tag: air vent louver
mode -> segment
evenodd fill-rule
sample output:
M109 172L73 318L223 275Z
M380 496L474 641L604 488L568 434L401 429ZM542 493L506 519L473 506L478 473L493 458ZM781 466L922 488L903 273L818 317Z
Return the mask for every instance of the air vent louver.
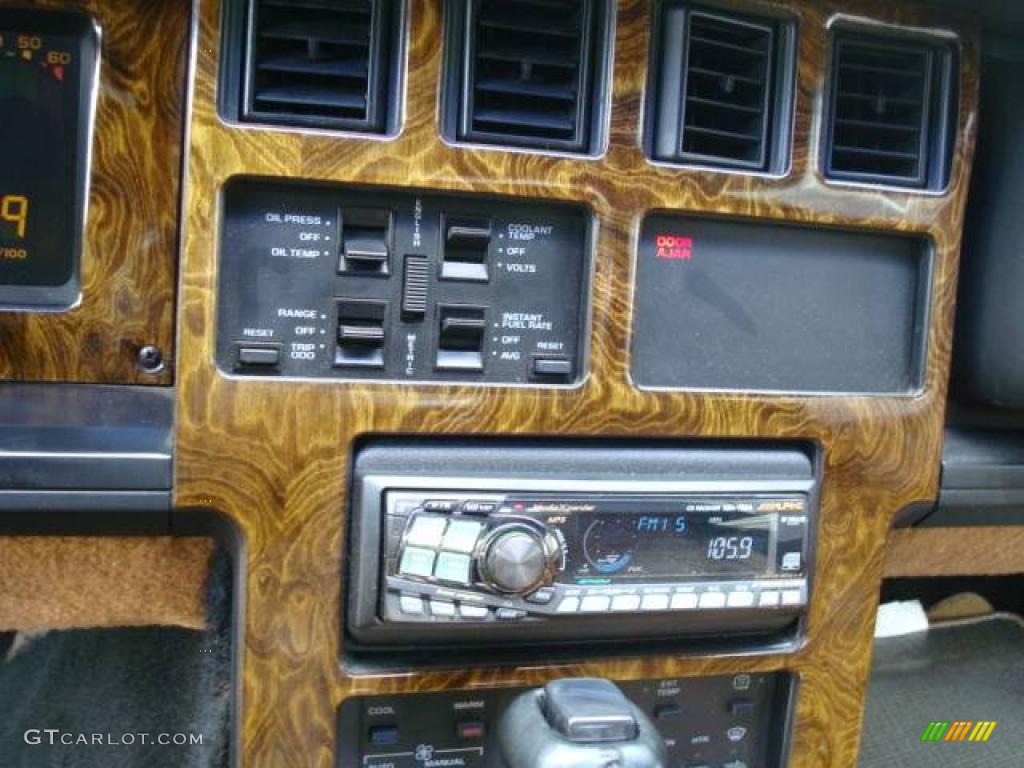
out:
M382 133L386 128L392 52L395 48L396 4L393 0L252 0L242 119L293 125L305 125Z
M462 54L460 71L457 140L568 151L587 151L593 143L597 95L601 90L606 10L601 0L471 0L467 3L455 2L451 4L462 31L452 43Z
M657 159L753 170L771 170L784 162L784 136L779 118L788 102L790 78L782 77L790 68L790 26L770 19L757 19L691 9L684 4L665 3L659 23L658 45L653 58L659 67L653 154Z
M833 54L829 137L826 146L826 172L830 178L881 184L918 187L941 186L946 156L950 104L949 69L950 52L945 47L910 41L857 35L846 31L835 37Z

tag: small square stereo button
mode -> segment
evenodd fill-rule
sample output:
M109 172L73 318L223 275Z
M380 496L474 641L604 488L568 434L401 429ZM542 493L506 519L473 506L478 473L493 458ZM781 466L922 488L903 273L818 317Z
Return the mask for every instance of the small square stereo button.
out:
M433 574L435 578L445 581L463 584L468 584L470 580L470 570L471 560L468 555L445 552L440 552L435 565Z
M460 520L452 519L443 538L443 547L447 550L466 553L473 553L478 539L483 526L480 522L469 520Z
M446 516L424 515L420 514L414 517L407 536L407 543L414 546L431 547L439 547L448 520Z
M400 564L400 571L402 575L427 578L432 577L435 555L433 551L408 546L402 553Z

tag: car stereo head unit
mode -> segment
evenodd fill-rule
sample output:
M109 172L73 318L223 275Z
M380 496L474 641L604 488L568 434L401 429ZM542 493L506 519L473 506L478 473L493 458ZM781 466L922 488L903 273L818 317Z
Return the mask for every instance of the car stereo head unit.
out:
M768 631L794 623L808 605L810 545L814 504L810 480L782 482L774 478L688 483L684 477L658 483L639 478L616 480L534 477L416 477L367 475L359 491L361 514L356 521L348 620L350 634L360 642L419 645L426 643L690 636Z

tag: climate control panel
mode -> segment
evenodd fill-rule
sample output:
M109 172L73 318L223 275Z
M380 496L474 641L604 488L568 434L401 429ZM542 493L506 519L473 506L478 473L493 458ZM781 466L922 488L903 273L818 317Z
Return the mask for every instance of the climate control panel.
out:
M786 749L785 736L793 685L788 673L760 673L707 677L624 681L617 683L627 697L647 714L665 742L671 768L777 768L783 764ZM526 688L457 690L349 698L338 713L338 768L422 768L426 766L462 766L466 768L504 768L505 764L496 737L499 722L513 700L524 692Z
M589 274L589 220L584 208L562 203L525 203L502 199L243 179L232 180L225 189L220 257L218 363L226 373L245 375L417 381L461 381L569 387L582 378L586 297Z

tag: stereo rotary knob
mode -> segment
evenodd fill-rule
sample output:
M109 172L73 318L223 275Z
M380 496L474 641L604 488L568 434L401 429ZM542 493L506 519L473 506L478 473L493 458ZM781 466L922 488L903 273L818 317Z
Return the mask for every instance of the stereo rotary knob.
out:
M489 583L497 589L506 593L527 593L545 581L549 566L549 556L542 535L520 526L506 526L495 531L485 552L483 562L483 572Z

